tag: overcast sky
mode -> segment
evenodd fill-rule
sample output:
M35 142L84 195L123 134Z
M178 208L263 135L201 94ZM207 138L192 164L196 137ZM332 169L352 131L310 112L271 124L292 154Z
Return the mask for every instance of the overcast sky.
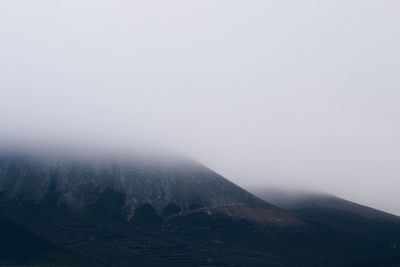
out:
M192 156L242 186L262 186L271 185L308 187L321 190L400 215L400 1L369 0L351 1L260 1L206 0L196 1L42 0L2 0L0 6L0 138L7 141L10 136L25 138L43 137L97 140L127 144L144 141L167 146Z

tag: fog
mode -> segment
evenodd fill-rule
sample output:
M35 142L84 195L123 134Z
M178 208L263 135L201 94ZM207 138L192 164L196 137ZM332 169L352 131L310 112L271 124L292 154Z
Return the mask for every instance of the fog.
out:
M279 186L308 188L325 191L351 200L400 215L400 74L400 1L212 1L100 1L7 0L0 3L0 138L3 143L19 140L57 140L61 142L95 142L126 146L145 143L169 148L187 154L240 185L247 187Z

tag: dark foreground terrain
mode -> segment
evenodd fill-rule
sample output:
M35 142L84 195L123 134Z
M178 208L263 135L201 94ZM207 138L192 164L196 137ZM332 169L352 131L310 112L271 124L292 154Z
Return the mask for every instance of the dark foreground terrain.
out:
M0 266L113 266L117 267L132 266L300 266L400 266L400 218L338 199L330 200L314 199L309 202L302 201L292 205L277 207L256 197L203 166L190 161L154 161L150 164L136 159L130 162L71 159L25 155L5 154L0 157Z

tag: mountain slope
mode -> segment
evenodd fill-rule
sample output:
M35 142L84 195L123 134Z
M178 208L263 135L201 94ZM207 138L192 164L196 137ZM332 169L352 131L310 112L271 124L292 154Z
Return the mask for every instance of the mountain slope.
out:
M315 208L319 207L322 208L336 209L349 212L373 219L388 219L399 220L398 216L394 215L375 209L362 205L337 197L333 195L321 192L303 191L286 190L274 188L266 188L260 189L249 190L261 199L285 209L289 209L296 210L314 207Z
M400 217L378 210L365 206L324 193L302 192L292 192L274 189L267 189L263 190L254 190L254 193L263 199L294 213L300 218L315 225L327 227L334 230L346 232L352 235L356 235L376 242L383 242L386 246L395 248L399 246L398 241L400 238Z
M137 266L141 267L186 266L230 267L235 266L338 266L380 266L400 263L400 253L395 246L400 243L400 237L377 231L383 224L379 223L369 228L370 232L356 232L341 223L326 224L324 215L320 221L296 211L289 212L261 200L198 163L187 159L166 157L161 158L138 155L122 158L118 157L41 155L9 153L0 156L0 211L8 220L12 219L25 229L69 253L82 256L82 260L78 260L78 266L91 266L86 259L107 266L118 267ZM356 219L354 225L365 222Z
M0 203L9 205L28 206L38 208L46 206L46 210L52 209L56 212L63 209L67 212L85 219L99 221L116 218L128 221L132 218L137 207L147 203L153 206L157 212L161 213L166 206L171 203L178 206L183 211L198 210L202 209L211 212L219 211L233 216L261 223L279 224L283 226L300 223L294 216L259 199L214 172L195 162L187 159L165 160L134 157L127 159L60 157L55 156L49 157L26 155L8 155L0 156Z
M268 188L270 189L256 190L252 190L253 193L262 199L287 210L295 211L298 213L306 213L321 210L329 211L329 210L351 214L355 216L359 216L365 219L381 221L387 221L398 222L400 221L400 217L392 214L388 213L362 205L325 193L307 192L286 191L284 190L274 189Z
M3 214L48 241L55 243L64 249L93 258L109 266L187 266L233 266L232 264L262 266L267 261L275 260L270 256L254 252L255 257L248 258L249 252L240 257L240 252L244 246L252 249L263 248L264 234L258 237L258 226L267 227L288 228L302 226L302 222L291 214L261 200L198 163L188 159L160 158L137 155L128 158L68 156L18 153L0 155L0 209Z

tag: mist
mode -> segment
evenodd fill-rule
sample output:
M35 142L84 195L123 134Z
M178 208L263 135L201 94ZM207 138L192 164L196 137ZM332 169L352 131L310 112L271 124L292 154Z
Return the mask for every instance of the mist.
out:
M0 137L1 143L49 141L64 143L98 143L129 147L140 144L171 149L191 156L244 188L276 186L320 190L400 215L400 163L400 50L400 22L398 1L153 1L1 1L0 6Z

